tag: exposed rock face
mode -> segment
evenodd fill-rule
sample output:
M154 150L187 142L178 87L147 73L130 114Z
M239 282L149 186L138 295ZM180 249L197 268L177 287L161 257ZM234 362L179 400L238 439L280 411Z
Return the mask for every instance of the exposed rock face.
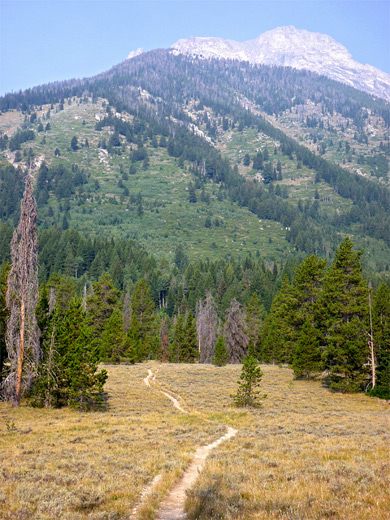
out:
M208 38L196 37L180 40L172 46L172 51L176 54L185 54L198 57L242 60L255 64L277 65L310 70L382 98L390 100L390 75L370 65L363 65L353 60L351 55L345 47L327 35L301 30L291 26L277 28L264 33L255 39L241 42L212 37Z

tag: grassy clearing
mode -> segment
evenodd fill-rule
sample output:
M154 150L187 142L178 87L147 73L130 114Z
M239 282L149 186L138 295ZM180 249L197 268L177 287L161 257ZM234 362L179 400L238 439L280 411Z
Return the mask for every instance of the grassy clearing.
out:
M22 406L19 410L0 403L1 468L0 479L0 517L5 520L24 518L39 519L127 519L144 489L160 472L163 477L137 515L143 520L152 520L163 496L189 463L196 448L220 437L226 431L225 424L240 430L235 438L217 448L209 458L206 467L189 496L187 506L191 520L313 519L384 520L388 518L390 499L387 492L389 473L389 416L386 402L360 395L332 394L318 382L295 382L289 369L264 365L262 387L269 396L258 411L232 408L229 394L235 393L240 366L215 367L200 365L162 365L146 363L134 366L110 366L107 388L109 408L104 412L82 413L70 410L37 410ZM188 416L173 409L172 403L158 392L158 388L167 389L183 397ZM157 371L156 389L148 389L142 381L150 367Z
M206 520L211 518L248 520L255 519L343 519L347 520L366 519L388 519L390 500L387 492L389 475L389 422L388 405L384 402L361 395L348 395L332 394L318 382L302 382L294 381L290 370L264 365L262 387L268 396L261 409L253 411L232 409L229 394L234 392L240 368L231 366L221 369L203 366L175 371L176 367L168 366L159 371L158 379L184 397L189 407L194 406L210 419L228 422L239 430L236 438L220 447L211 456L203 473L189 496L187 504L190 519Z
M106 387L109 407L108 411L84 413L71 410L39 410L23 406L16 410L3 403L0 404L1 471L0 476L0 516L3 520L24 519L51 520L55 518L78 520L89 518L100 519L125 519L137 503L143 489L158 474L162 474L154 501L168 489L189 462L192 454L199 445L208 443L218 437L223 429L219 424L206 424L196 417L183 415L174 409L169 401L157 391L146 387L143 382L148 367L144 364L137 366L108 367L110 377ZM152 502L148 507L149 513L154 510Z

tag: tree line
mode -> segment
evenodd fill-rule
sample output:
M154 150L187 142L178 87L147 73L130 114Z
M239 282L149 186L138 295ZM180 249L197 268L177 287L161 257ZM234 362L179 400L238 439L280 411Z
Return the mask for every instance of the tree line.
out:
M103 386L108 374L98 368L98 363L140 362L147 359L157 359L164 362L195 362L216 364L239 363L250 356L262 362L292 365L296 378L310 378L326 371L326 383L334 391L368 391L374 395L390 397L390 289L384 282L373 295L362 274L361 251L354 251L352 242L348 237L341 243L329 268L326 261L312 254L296 267L292 281L285 275L280 290L276 292L268 314L260 295L250 283L246 270L241 286L248 296L243 305L234 295L227 300L217 300L218 292L209 277L211 289L204 287L205 294L197 298L195 291L192 301L184 296L183 284L179 287L171 314L159 293L158 304L153 300L146 273L130 289L122 290L116 287L110 275L105 273L78 296L73 278L54 273L38 287L38 241L36 227L37 214L31 179L28 175L21 210L21 217L11 243L11 266L4 264L1 275L0 312L1 395L18 405L22 396L28 396L35 406L90 406L103 402ZM176 261L177 276L186 264L185 256L178 251ZM199 271L192 280L195 289L199 280Z

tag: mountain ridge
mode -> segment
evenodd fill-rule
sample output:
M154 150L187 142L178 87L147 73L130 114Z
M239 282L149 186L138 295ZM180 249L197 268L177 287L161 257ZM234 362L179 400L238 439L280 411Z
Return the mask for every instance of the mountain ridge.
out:
M390 97L390 75L371 65L364 65L354 60L348 50L341 44L327 35L296 28L291 26L277 28L266 32L254 39L241 42L215 37L193 37L179 40L171 46L171 52L177 55L181 54L204 58L227 59L246 61L252 64L287 66L299 70L306 69L312 71L389 101ZM142 48L128 55L128 60L142 53Z

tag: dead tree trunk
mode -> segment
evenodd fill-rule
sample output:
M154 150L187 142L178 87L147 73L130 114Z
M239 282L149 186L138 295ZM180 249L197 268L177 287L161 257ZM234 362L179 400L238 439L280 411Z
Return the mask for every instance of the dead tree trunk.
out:
M38 243L36 223L37 217L37 209L33 191L32 178L29 173L26 180L26 186L21 206L21 213L18 226L14 233L11 244L11 268L9 273L6 299L6 303L9 310L9 317L7 325L6 341L9 364L9 372L2 385L3 394L5 398L13 402L14 406L19 406L21 397L24 391L30 388L37 371L39 359L39 331L35 315L35 310L38 298Z

